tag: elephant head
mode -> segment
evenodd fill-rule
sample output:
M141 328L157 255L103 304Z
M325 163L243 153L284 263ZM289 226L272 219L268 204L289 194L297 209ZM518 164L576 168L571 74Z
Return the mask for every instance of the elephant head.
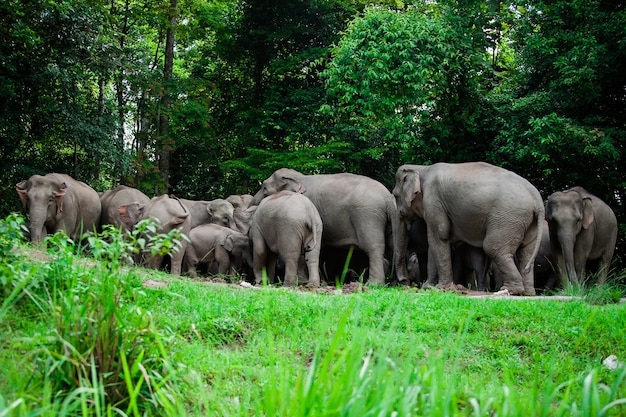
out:
M249 237L243 233L235 232L227 235L224 240L222 244L225 250L229 252L233 258L237 261L243 260L250 266L254 265L253 264L250 247ZM240 265L235 266L239 269L242 266Z
M233 229L234 230L238 230L234 220L234 207L229 201L222 199L216 199L209 202L206 207L210 222L216 224Z
M570 282L574 283L578 283L578 277L575 269L574 248L579 234L584 230L588 230L591 225L595 220L593 208L592 199L584 196L574 188L566 191L561 191L553 193L548 199L546 205L546 220L548 221L550 233L550 240L557 248L557 252L562 254L564 262L565 273Z
M31 240L34 242L42 242L47 232L47 227L52 228L56 222L57 214L63 212L64 199L66 195L67 188L66 183L49 176L45 176L34 175L28 180L16 184L16 191L24 209L29 213L30 221Z
M250 203L251 206L260 204L262 199L268 196L284 190L300 193L306 193L306 187L302 184L301 179L303 175L297 171L286 168L282 168L277 170L268 178L264 181L260 190L255 195Z
M405 165L399 168L396 173L396 184L392 193L396 200L397 209L401 217L408 219L414 219L416 216L423 217L423 199L421 182L419 172L414 168Z

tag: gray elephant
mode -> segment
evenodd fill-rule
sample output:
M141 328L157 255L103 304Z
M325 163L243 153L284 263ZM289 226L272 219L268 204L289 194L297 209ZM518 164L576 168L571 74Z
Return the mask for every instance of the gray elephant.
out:
M182 203L179 199L164 194L160 196L152 198L148 203L133 202L129 204L121 206L118 209L121 218L129 229L133 228L135 224L144 219L156 219L158 222L157 234L167 234L172 230L177 229L183 234L188 236L191 229L191 216L189 211ZM180 242L180 246L176 252L171 254L171 273L180 275L182 267L182 262L188 242L184 237ZM148 268L156 269L160 268L163 261L164 256L153 256L149 255L145 263Z
M577 284L584 276L586 265L589 261L599 260L598 281L601 284L605 282L615 248L617 236L617 222L615 214L607 204L581 187L574 187L568 190L556 192L549 196L546 205L546 216L549 226L552 250L563 286L568 283Z
M414 219L421 218L426 222L429 251L428 279L426 284L449 289L453 284L451 243L462 241L483 249L503 274L503 289L507 289L511 294L535 295L533 274L534 262L541 240L540 222L544 215L543 201L537 189L525 179L507 170L482 162L471 162L458 164L438 163L430 166L404 165L398 168L393 193L397 203L399 220L395 235L395 262L399 280L407 280L406 257L409 226ZM516 266L514 258L517 254L521 269Z
M249 207L252 200L253 196L249 194L242 194L240 195L230 195L225 199L232 204L235 209L239 209L244 210Z
M214 262L217 266L217 273L222 274L229 274L233 273L242 266L242 261L245 261L248 265L252 265L249 241L249 237L242 233L227 227L216 224L206 224L193 228L190 232L189 237L190 241L185 254L185 269L190 276L197 277L197 273L196 269L199 264L210 264Z
M84 232L92 231L99 226L101 214L101 206L98 193L86 184L75 180L66 174L49 173L44 176L36 175L31 176L28 180L22 181L16 184L16 191L23 206L30 216L30 237L32 242L41 242L48 233L54 233L60 230L65 231L73 240L78 240Z
M234 213L234 208L231 203L223 199L216 199L209 201L197 200L179 199L189 210L191 214L191 227L192 229L200 225L212 223L236 229L233 217Z
M268 267L268 255L273 254L281 257L285 265L284 286L297 286L298 279L298 264L303 255L308 269L308 285L320 287L319 262L323 225L319 212L311 200L299 193L284 190L263 199L258 206L251 223L249 233L252 242L253 254L253 267L256 284L261 284L264 266L268 272L268 279L272 279L273 266Z
M311 200L319 212L324 228L322 242L325 245L340 247L357 246L367 254L369 261L369 284L385 285L384 259L386 247L391 247L391 224L396 221L394 200L387 188L376 180L363 176L348 173L307 175L291 169L280 168L262 183L262 187L254 196L251 205L258 205L263 198L284 190L302 193Z
M127 224L120 215L119 211L119 207L130 204L134 202L141 204L146 204L150 201L149 197L139 190L134 188L121 185L114 189L106 191L100 195L100 199L102 210L101 225L112 225L117 228L121 228L126 231L130 230Z

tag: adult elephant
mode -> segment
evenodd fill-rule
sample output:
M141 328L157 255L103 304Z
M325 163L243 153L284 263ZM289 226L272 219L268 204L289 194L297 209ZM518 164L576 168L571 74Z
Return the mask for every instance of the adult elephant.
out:
M150 201L149 197L139 190L134 188L121 185L114 189L105 191L100 197L102 212L101 224L103 225L110 224L117 228L121 228L124 230L130 230L127 224L120 215L119 211L119 207L130 204L134 202L141 204L146 204Z
M175 229L188 236L191 229L191 217L188 209L176 198L164 194L160 196L152 198L148 203L133 202L127 205L123 205L118 208L120 216L128 228L133 228L135 224L144 219L153 219L158 221L158 227L156 233L161 234L166 234ZM182 267L182 262L188 242L184 237L180 242L180 246L176 252L171 255L171 273L180 275ZM164 257L159 255L156 256L150 255L145 263L148 268L156 269L160 268Z
M549 226L552 249L563 286L568 283L577 284L583 277L587 262L593 260L599 260L598 279L599 284L605 282L615 248L617 236L617 222L615 214L607 204L581 187L574 187L565 191L559 191L552 194L548 199L546 205L546 216Z
M256 284L260 284L262 280L262 273L264 266L268 272L268 279L273 279L274 266L268 266L268 257L274 258L270 262L274 262L278 255L285 263L284 286L297 286L299 277L298 268L300 259L303 255L308 271L308 285L316 287L320 286L319 262L323 227L322 220L315 205L306 196L290 191L284 190L263 199L260 203L254 215L250 226L249 235L251 239L253 251L253 267Z
M319 213L323 223L322 244L331 246L344 247L355 245L367 254L369 261L369 283L381 285L385 284L384 259L387 238L392 239L386 233L392 229L386 227L395 221L395 204L392 196L385 186L373 179L363 176L349 173L306 175L292 169L282 168L277 170L263 182L261 189L254 196L251 205L258 205L263 198L284 190L302 193L312 201Z
M540 223L544 216L543 200L536 188L525 179L510 171L482 162L457 163L438 163L430 166L416 165L403 165L396 171L396 182L393 192L398 208L398 227L394 246L396 267L400 281L406 277L407 234L412 221L420 217L426 222L429 251L428 282L443 288L451 288L453 284L451 256L451 243L461 241L483 249L503 274L502 289L506 289L512 294L535 295L533 275L534 262L541 240L541 230ZM520 262L520 271L513 260L516 254Z
M16 189L19 198L25 210L30 214L30 237L32 242L42 242L47 233L54 233L60 230L64 231L74 240L79 239L84 232L92 231L99 225L101 214L101 206L98 193L85 183L77 181L68 175L56 173L50 173L43 176L33 175L29 179L16 184Z

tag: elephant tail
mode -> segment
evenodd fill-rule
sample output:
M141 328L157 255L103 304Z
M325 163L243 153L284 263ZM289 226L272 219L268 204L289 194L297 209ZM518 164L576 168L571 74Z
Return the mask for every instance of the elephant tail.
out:
M523 265L523 269L524 273L530 272L536 257L539 252L540 247L542 239L543 229L542 223L545 216L545 210L543 204L539 204L534 208L533 214L536 230L537 230L534 245L532 257L530 257L528 263L525 265Z
M309 233L307 238L304 243L304 253L312 251L321 240L322 229L314 222L309 225L312 233Z

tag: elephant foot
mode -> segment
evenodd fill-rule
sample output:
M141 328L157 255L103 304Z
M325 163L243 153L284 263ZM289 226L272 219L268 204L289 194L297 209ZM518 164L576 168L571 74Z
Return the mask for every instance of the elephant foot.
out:
M535 296L536 294L536 292L534 288L530 289L532 290L525 290L523 294L521 295L528 296Z
M427 281L423 283L421 288L424 289L428 289L437 288L437 284L434 284L428 281Z
M457 286L453 283L440 283L436 285L436 288L446 291L457 291Z
M508 291L510 295L527 295L525 290L523 286L505 285L503 285L500 290L501 292L504 291Z

